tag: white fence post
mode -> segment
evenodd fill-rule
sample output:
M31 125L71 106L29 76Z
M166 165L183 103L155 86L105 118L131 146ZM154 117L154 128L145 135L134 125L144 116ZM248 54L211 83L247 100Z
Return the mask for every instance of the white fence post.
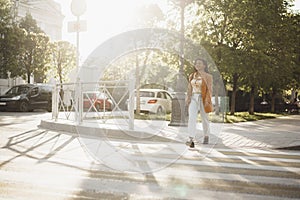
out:
M75 124L80 125L85 119L85 115L83 103L84 92L88 91L90 83L94 85L94 89L96 86L98 92L100 86L104 92L108 92L110 85L108 84L116 83L112 81L94 82L81 82L79 77L76 81L77 82L68 85L73 85L74 89L72 88L70 92L68 90L70 89L64 87L64 96L61 100L59 92L61 85L59 84L54 84L52 98L52 118L56 121L61 118L60 112L64 112L67 120L69 120L70 116L74 116L75 120L71 119ZM134 130L134 104L135 92L134 94L135 86L135 79L131 77L129 80L123 81L126 84L119 87L124 89L124 94L117 103L113 96L109 95L113 102L116 103L116 106L119 106L120 102L126 97L127 93L126 87L128 90L129 95L128 106L128 112L124 115L123 111L119 108L117 108L121 110L120 114L129 118L128 123L129 129ZM99 116L104 118L111 113L106 114L106 108L104 104L103 114L102 111ZM68 106L71 106L71 109L69 111ZM65 87L69 84L63 84ZM112 113L110 114L113 116L115 115Z
M52 120L53 118L56 122L58 117L59 102L58 91L57 87L58 88L56 84L54 84L54 87L52 93Z
M82 121L83 103L82 97L83 99L82 92L82 85L80 81L80 78L77 78L75 85L75 120L77 124L80 124Z
M77 78L75 84L75 96L74 94L75 98L74 96L75 103L74 101L75 114L74 112L75 116L75 121L78 125L80 121L79 116L79 95L80 97L79 92L79 80L81 79Z
M128 104L129 120L129 128L130 130L134 130L134 100L135 94L134 90L135 86L135 78L131 76L129 80L128 88L129 92L129 100Z
M82 88L82 84L80 80L80 77L79 79L78 90L79 94L78 92L79 96L78 103L79 104L78 108L79 118L79 125L83 120L83 95Z

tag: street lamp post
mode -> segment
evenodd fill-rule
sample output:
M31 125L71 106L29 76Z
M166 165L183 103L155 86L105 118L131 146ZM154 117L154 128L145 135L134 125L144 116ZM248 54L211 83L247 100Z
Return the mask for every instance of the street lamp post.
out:
M188 4L192 2L192 0L176 0L179 4L180 8L180 17L181 21L180 34L181 34L180 41L180 64L179 71L177 75L176 88L176 94L172 101L172 108L171 121L169 125L170 126L186 126L187 124L186 112L185 99L185 93L187 85L186 84L185 85L186 81L184 74L184 42L185 38L184 33L185 26L184 25L184 12L185 8Z
M76 38L77 42L76 47L77 47L76 60L76 73L78 76L79 68L79 42L80 22L80 17L86 10L86 5L85 0L72 0L71 4L71 8L72 14L76 16L77 18L76 25ZM75 94L75 107L77 111L77 112L75 115L75 119L78 124L80 124L82 120L82 112L83 108L82 104L81 85L79 78L78 77L76 81Z
M85 13L86 9L86 5L85 0L72 0L71 5L71 10L73 15L77 17L76 28L77 28L76 33L76 46L77 50L76 54L76 73L78 73L79 65L79 41L80 23L80 16Z

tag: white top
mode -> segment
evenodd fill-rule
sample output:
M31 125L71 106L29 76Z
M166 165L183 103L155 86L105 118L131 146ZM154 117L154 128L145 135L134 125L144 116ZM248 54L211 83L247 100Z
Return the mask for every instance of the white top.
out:
M200 95L201 91L202 80L199 76L198 78L193 78L191 81L192 89L194 90L191 92L195 93L199 93Z

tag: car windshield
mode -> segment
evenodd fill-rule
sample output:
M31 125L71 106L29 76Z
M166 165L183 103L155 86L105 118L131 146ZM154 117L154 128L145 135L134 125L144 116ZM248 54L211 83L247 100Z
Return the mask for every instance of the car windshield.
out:
M14 95L27 94L27 93L29 89L29 87L27 86L17 86L13 87L5 93L9 95Z
M140 91L140 97L155 97L155 93L154 92L144 91Z

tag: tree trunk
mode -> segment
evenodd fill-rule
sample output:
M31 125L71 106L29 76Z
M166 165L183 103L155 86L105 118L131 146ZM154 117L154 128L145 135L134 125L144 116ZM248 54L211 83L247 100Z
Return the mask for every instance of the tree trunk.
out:
M62 82L60 79L60 92L59 93L60 97L60 101L63 102L64 102L64 92Z
M275 113L275 104L276 94L276 90L272 89L272 93L271 108L271 112L274 113Z
M254 104L255 90L255 86L253 86L251 87L250 96L250 101L249 110L249 114L253 115L254 113Z
M29 72L27 72L27 83L30 83L30 79L31 73Z
M233 89L231 97L230 113L232 115L234 115L235 111L236 100L236 96L238 85L237 87L238 78L238 74L235 73L233 76Z

